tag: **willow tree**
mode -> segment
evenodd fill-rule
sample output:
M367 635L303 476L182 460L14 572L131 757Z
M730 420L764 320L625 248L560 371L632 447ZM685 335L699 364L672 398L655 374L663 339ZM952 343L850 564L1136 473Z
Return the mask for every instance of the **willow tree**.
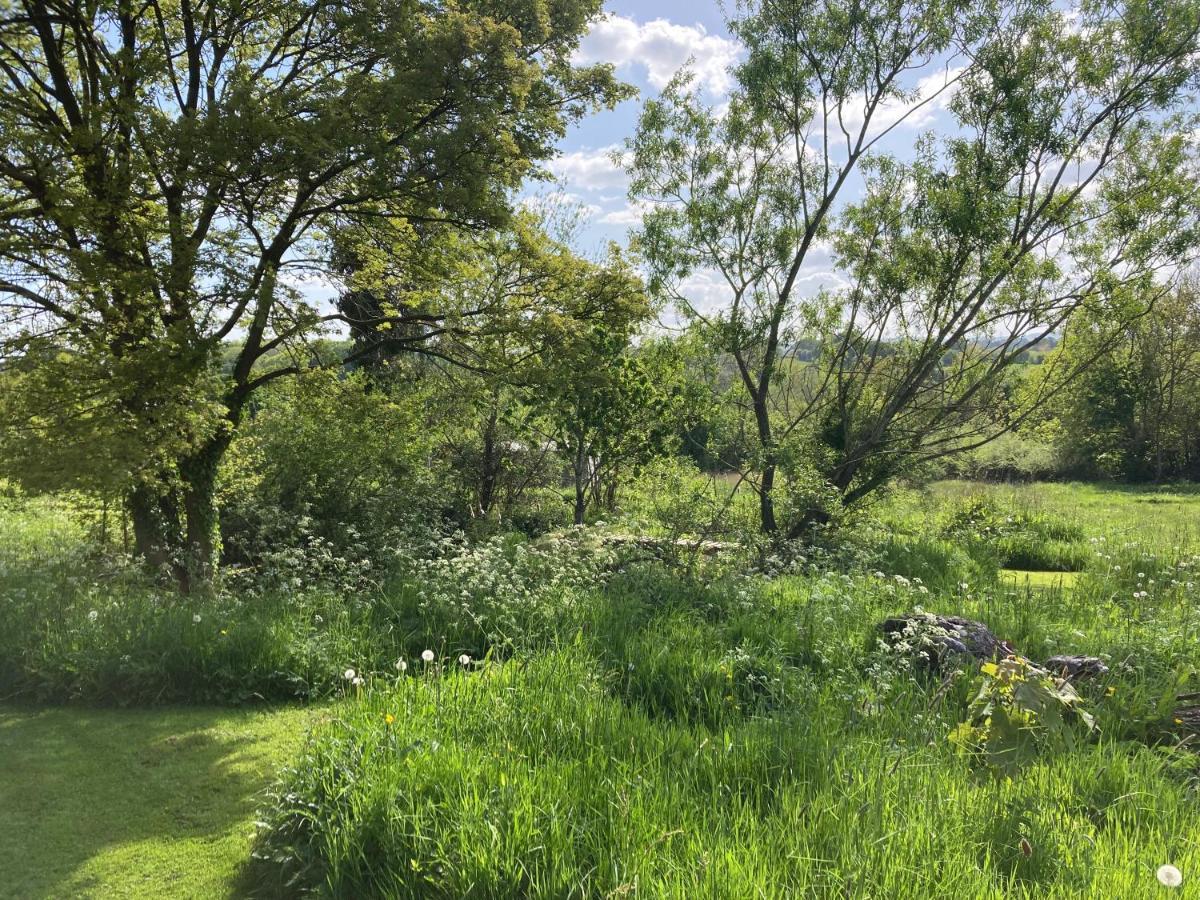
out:
M762 529L797 532L829 511L800 498L780 516L777 475L786 468L792 483L821 482L811 496L834 496L836 504L854 504L910 464L980 445L1021 419L986 416L1013 361L1084 305L1105 311L1101 319L1134 315L1164 289L1164 277L1194 250L1198 191L1193 143L1200 7L1192 0L1083 1L1070 11L1045 0L1016 0L963 6L925 0L756 0L742 4L730 27L745 47L728 103L711 109L682 72L658 100L647 103L628 153L632 197L648 209L639 239L651 267L651 289L672 298L737 370L740 397L754 423L759 452L748 478L759 494ZM898 148L902 127L938 107L945 121L907 148ZM713 274L724 298L701 306L690 297L689 277ZM790 348L813 338L821 350L810 364L792 357ZM814 293L808 284L832 264L839 287Z
M438 229L493 226L507 217L513 189L550 154L569 121L622 95L608 67L574 68L569 59L601 0L178 0L56 0L3 0L0 4L0 294L9 424L3 440L12 475L53 474L59 487L74 482L127 489L138 550L154 565L170 565L183 583L210 573L218 538L213 488L217 466L255 389L310 365L303 340L332 316L304 300L303 277L328 270L326 235L359 222L386 223L401 240ZM224 371L214 364L224 341L240 347Z

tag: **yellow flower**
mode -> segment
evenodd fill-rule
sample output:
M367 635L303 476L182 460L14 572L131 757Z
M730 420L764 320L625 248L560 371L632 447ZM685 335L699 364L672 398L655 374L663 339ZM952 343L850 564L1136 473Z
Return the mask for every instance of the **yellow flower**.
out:
M1106 696L1113 696L1116 692L1116 686L1109 686L1106 691Z
M394 723L395 719L394 715L390 713L387 713L384 718L385 718L385 723L389 725Z
M1182 719L1178 717L1174 719L1175 724L1180 725L1184 724Z

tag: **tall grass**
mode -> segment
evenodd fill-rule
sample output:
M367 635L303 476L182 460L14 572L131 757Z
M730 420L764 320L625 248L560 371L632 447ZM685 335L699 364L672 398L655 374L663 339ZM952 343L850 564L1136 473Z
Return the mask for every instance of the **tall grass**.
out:
M310 889L336 897L831 897L1159 896L1153 870L1168 859L1187 872L1200 866L1195 829L1195 790L1186 763L1158 750L1103 741L1037 762L1010 781L980 774L949 750L942 736L959 698L936 701L913 682L868 708L847 702L837 680L815 685L769 717L723 712L714 694L708 723L649 714L644 697L631 697L616 676L600 674L585 654L570 646L529 661L462 671L428 671L367 692L317 735L283 781L264 825L250 882L264 895Z

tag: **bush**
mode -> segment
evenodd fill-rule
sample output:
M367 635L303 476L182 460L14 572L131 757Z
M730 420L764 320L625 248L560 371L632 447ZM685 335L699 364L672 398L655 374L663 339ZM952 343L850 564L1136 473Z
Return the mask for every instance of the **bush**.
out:
M12 544L0 556L0 696L60 701L81 700L104 703L223 702L234 703L323 697L346 689L342 675L348 667L369 675L392 671L397 658L413 658L429 647L447 655L509 654L514 648L542 646L560 632L570 632L587 589L600 585L615 559L585 531L533 544L514 534L471 546L448 538L432 549L402 552L389 566L399 574L373 587L353 565L331 578L345 562L323 553L314 561L299 551L271 578L228 577L208 592L184 597L157 584L132 563L78 539L68 549ZM325 572L311 582L282 572Z
M553 488L535 488L524 491L519 501L512 506L505 524L531 537L535 537L570 527L573 522L573 510L561 491Z
M438 495L438 474L430 468L432 446L418 392L398 402L358 373L346 375L322 369L271 388L230 449L221 476L221 520L225 562L281 567L295 548L327 546L335 558L380 562L396 546L432 532L436 540L442 530L441 513L433 501Z

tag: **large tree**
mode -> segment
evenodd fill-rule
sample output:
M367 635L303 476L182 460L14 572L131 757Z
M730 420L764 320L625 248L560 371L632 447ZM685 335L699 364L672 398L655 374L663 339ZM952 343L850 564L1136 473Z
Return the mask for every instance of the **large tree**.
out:
M846 506L870 494L909 464L976 446L1022 419L979 416L995 401L1011 362L1086 305L1108 322L1136 315L1196 244L1197 184L1193 143L1200 6L1193 0L1083 1L1070 11L1043 0L1020 0L964 6L924 0L758 0L742 4L730 26L745 48L729 103L710 109L683 73L645 110L628 155L633 197L648 208L640 240L651 267L651 288L672 298L734 365L759 446L750 481L758 492L763 530L797 532L829 512L800 502L781 516L776 479L789 466L802 483L815 473ZM899 126L933 105L945 105L947 121L898 155ZM715 272L725 299L700 306L689 295L689 275ZM844 287L815 294L805 286L833 260ZM791 352L804 338L815 338L820 351L810 363ZM1063 366L1048 391L1077 373Z
M575 68L569 58L601 0L144 0L3 0L0 4L0 297L4 359L12 371L7 400L25 456L58 459L57 474L127 490L138 549L154 565L170 565L183 583L210 572L218 539L213 487L217 466L254 390L309 365L302 339L340 312L324 313L303 299L295 274L329 269L326 235L368 223L414 242L440 229L494 226L508 215L513 189L551 153L567 122L622 95L609 67ZM377 324L436 323L443 311L399 309ZM225 371L215 365L222 344L233 340L240 348Z

